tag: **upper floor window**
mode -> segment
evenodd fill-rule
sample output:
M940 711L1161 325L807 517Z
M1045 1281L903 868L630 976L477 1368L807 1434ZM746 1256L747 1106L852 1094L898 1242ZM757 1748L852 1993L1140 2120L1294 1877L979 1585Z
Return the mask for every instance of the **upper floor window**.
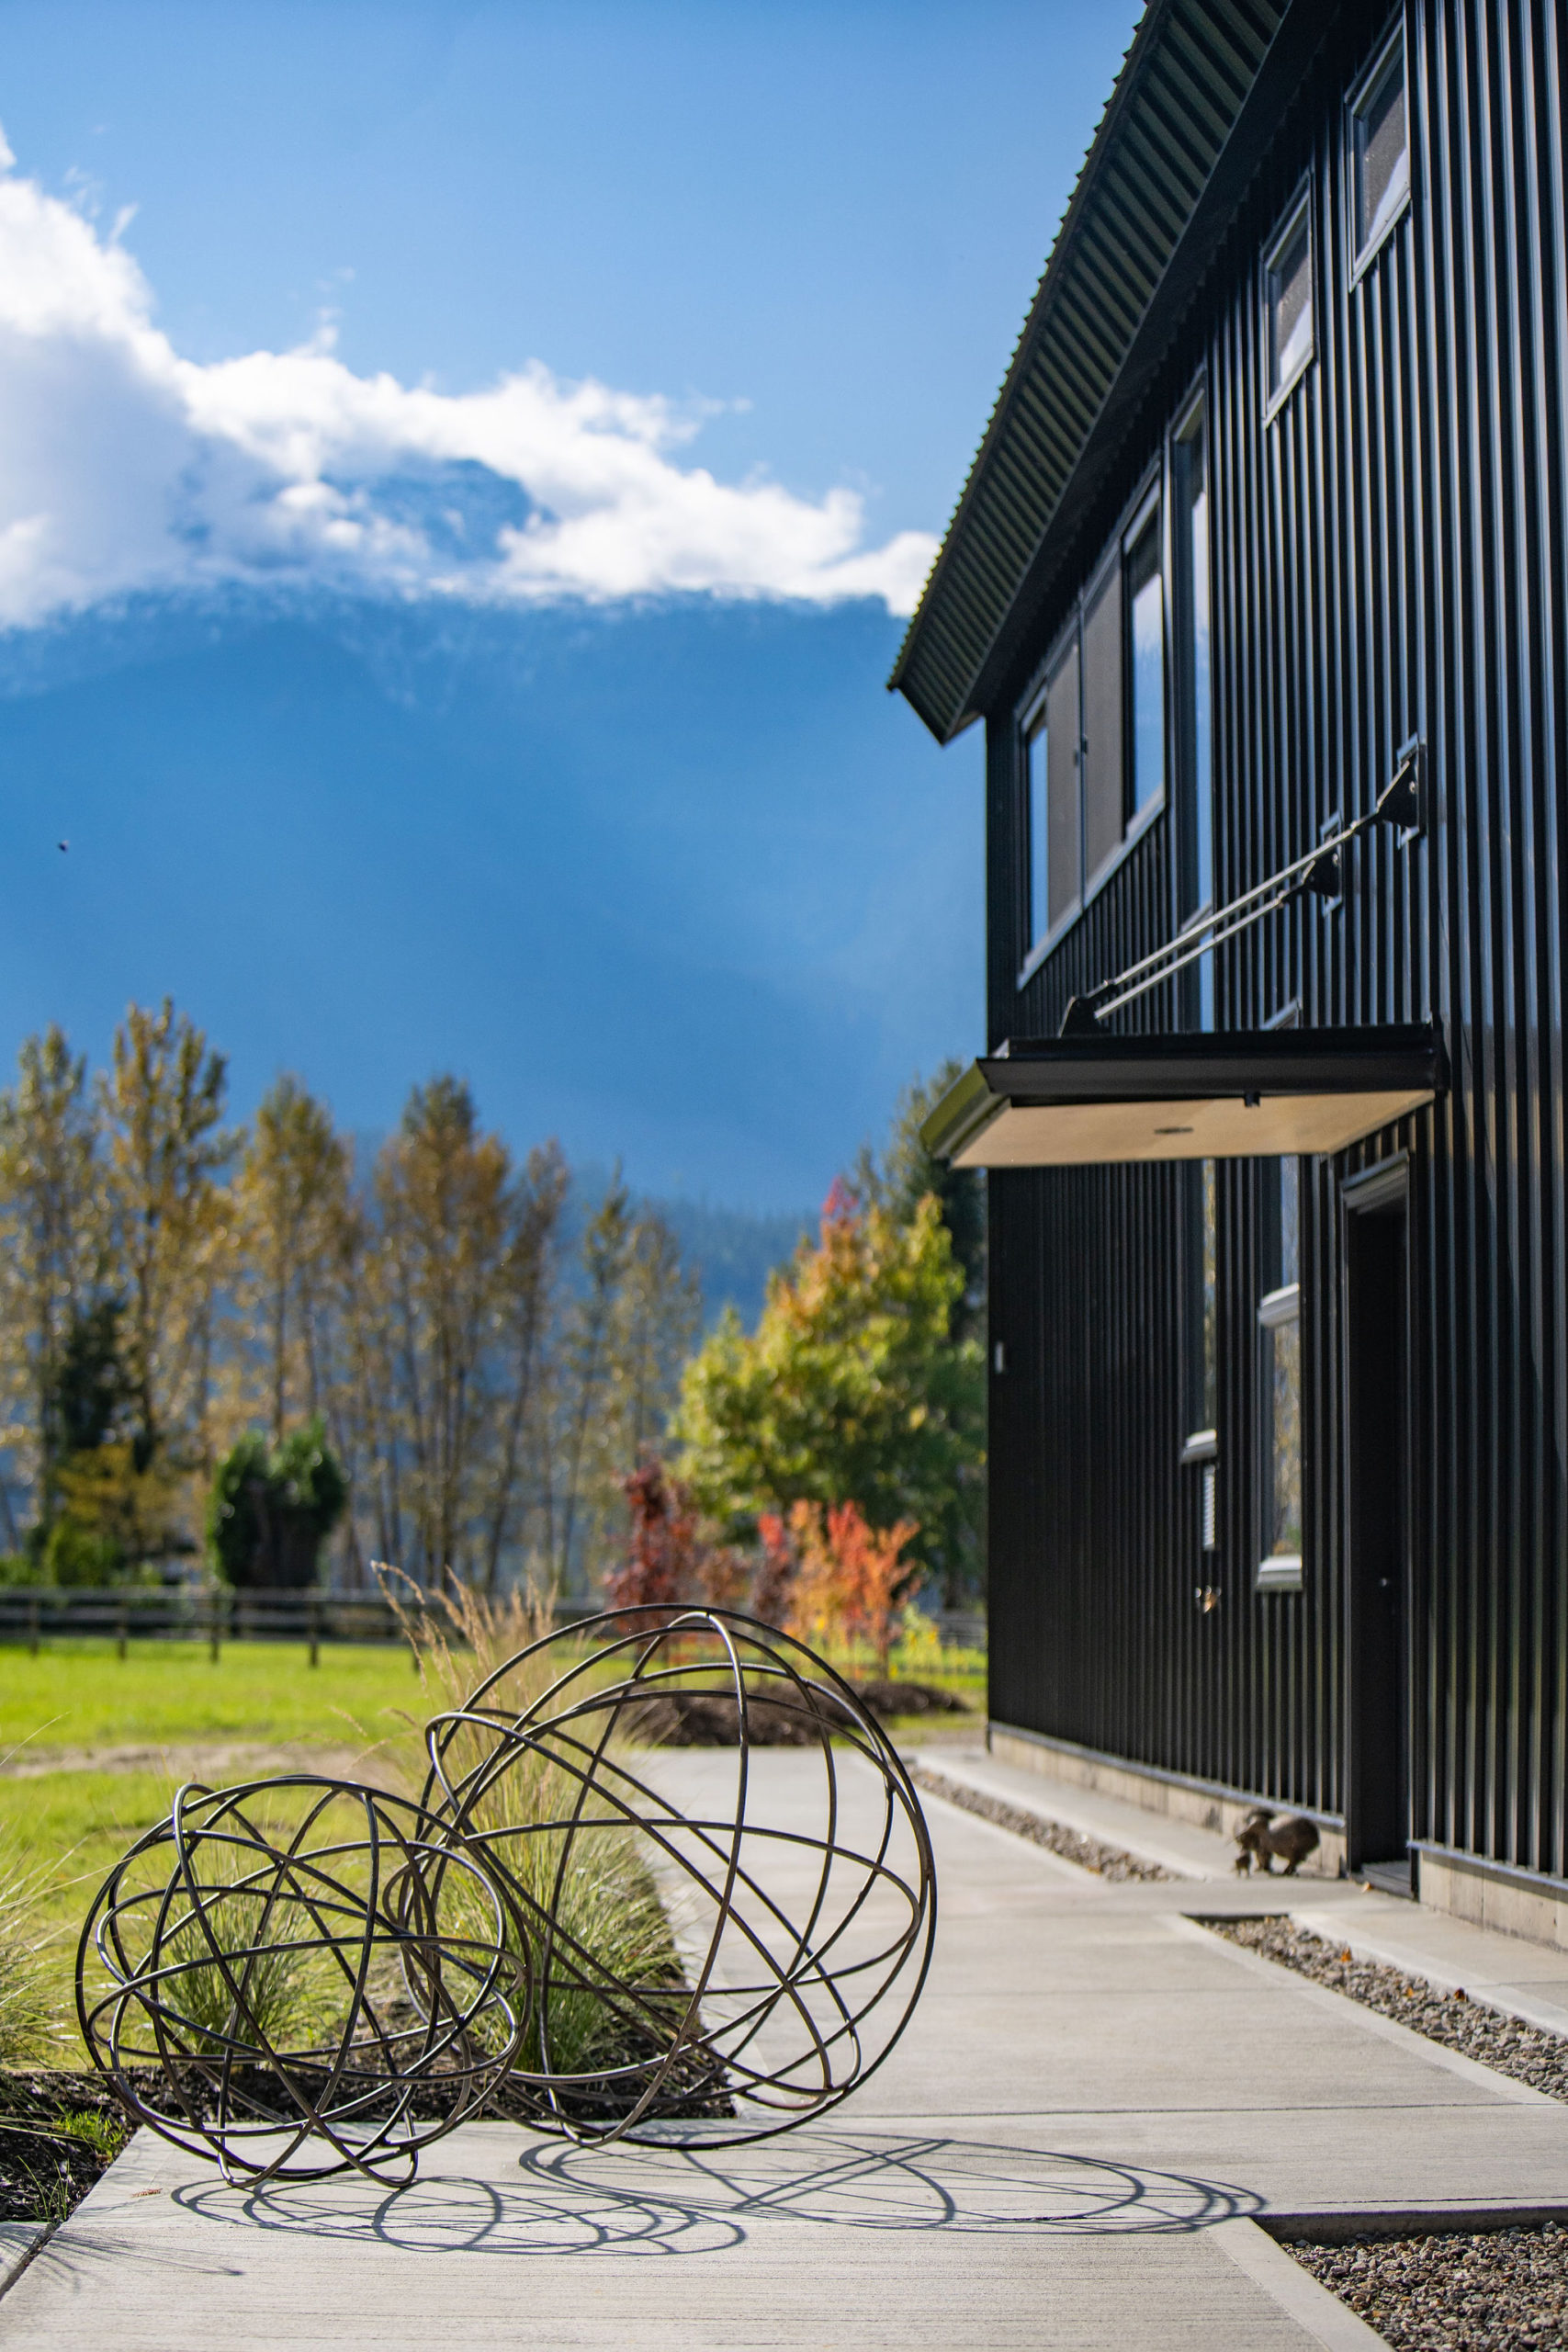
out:
M1177 881L1177 919L1183 926L1213 907L1214 890L1209 498L1205 401L1200 397L1183 415L1172 441L1174 641L1177 680L1175 729L1179 818L1174 853ZM1186 974L1182 1024L1212 1030L1214 1025L1213 959L1205 956Z
M1025 729L1028 905L1027 934L1030 944L1044 936L1049 927L1049 831L1048 764L1050 738L1045 707L1043 703Z
M1076 629L1054 663L1045 686L1025 720L1024 738L1027 903L1025 933L1031 950L1038 948L1080 905L1082 878L1080 802L1081 734L1078 650Z
M1264 321L1269 404L1271 409L1279 404L1313 359L1314 349L1313 243L1310 185L1303 189L1264 256Z
M1043 949L1118 861L1131 832L1164 800L1167 761L1165 600L1160 511L1157 499L1138 515L1131 534L1115 541L1089 580L1053 654L1045 684L1021 715L1020 871L1024 909L1025 975L1033 969Z
M1166 775L1165 671L1165 611L1158 510L1140 531L1128 554L1126 565L1126 634L1130 671L1129 746L1131 753L1130 815L1137 816L1164 796Z
M1360 266L1379 246L1409 197L1410 184L1404 28L1401 24L1377 57L1349 103L1349 153L1355 266Z

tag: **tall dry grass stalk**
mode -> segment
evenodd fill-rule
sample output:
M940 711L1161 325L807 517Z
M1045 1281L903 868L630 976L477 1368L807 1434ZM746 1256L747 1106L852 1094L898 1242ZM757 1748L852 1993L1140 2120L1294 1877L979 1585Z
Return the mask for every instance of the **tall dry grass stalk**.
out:
M533 1968L547 1979L518 2064L520 2070L589 2075L623 2058L645 2055L647 2041L682 2013L682 1972L673 1934L638 1835L598 1784L584 1792L569 1733L515 1746L502 1770L488 1770L497 1751L494 1732L477 1724L458 1727L444 1750L446 1777L455 1789L475 1780L479 1792L466 1820L506 1871L524 1913ZM434 1619L384 1575L383 1583L413 1648L427 1714L457 1711L491 1675L552 1629L553 1600L536 1591L492 1597L460 1587L440 1595ZM487 1717L522 1715L585 1657L579 1645L559 1642L502 1676L481 1702ZM429 1763L423 1725L412 1720L397 1760L412 1794L420 1793ZM592 1715L576 1735L591 1748L601 1726ZM579 1675L570 1686L573 1700L586 1696L590 1678Z
M0 1844L0 2066L13 2065L45 2054L60 2035L62 2021L49 1988L42 1954L51 1939L39 1923L43 1899L55 1875L48 1865L30 1865L9 1838Z

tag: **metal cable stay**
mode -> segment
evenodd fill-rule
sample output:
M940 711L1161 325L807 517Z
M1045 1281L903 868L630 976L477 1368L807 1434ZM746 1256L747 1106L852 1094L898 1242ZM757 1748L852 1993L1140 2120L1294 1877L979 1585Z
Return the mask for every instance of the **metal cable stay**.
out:
M1069 1000L1058 1034L1063 1036L1098 1035L1100 1023L1217 947L1236 937L1305 892L1336 899L1342 888L1341 854L1358 838L1380 823L1393 824L1408 839L1420 831L1422 824L1419 742L1413 740L1402 752L1393 775L1372 808L1225 906L1201 917L1171 940L1090 991Z

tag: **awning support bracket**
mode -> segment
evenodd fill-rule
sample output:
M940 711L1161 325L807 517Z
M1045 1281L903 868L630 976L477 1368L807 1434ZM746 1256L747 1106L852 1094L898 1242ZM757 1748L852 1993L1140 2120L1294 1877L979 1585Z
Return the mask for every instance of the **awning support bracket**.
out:
M1114 1012L1164 983L1215 948L1237 937L1305 892L1337 899L1343 887L1343 851L1379 823L1394 825L1404 845L1425 829L1420 739L1412 738L1402 749L1395 770L1373 808L1226 906L1201 919L1176 937L1097 988L1069 999L1058 1033L1063 1037L1099 1035L1100 1025Z

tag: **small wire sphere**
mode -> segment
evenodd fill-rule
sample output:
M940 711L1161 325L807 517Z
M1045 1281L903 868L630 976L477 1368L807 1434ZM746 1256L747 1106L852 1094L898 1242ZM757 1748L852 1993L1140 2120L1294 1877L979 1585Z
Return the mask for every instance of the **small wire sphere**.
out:
M216 2157L231 2183L321 2179L352 2169L392 2188L413 2179L420 2152L476 2111L505 2075L523 2047L532 1997L528 1951L494 1886L449 1828L409 1801L342 1779L298 1774L214 1791L192 1784L178 1792L170 1816L138 1840L99 1890L85 1923L77 1957L77 2011L85 2043L134 2119L187 2151Z
M806 1645L763 1623L719 1608L640 1608L606 1613L546 1635L501 1666L463 1703L426 1726L431 1770L422 1799L494 1880L533 1951L534 2007L526 2045L508 2085L509 2110L577 2140L727 2145L770 2136L833 2107L885 2060L909 2018L929 1968L937 1903L931 1842L916 1791L890 1742L843 1680ZM752 1750L761 1744L794 1748L758 1774ZM725 1746L688 1747L694 1721Z

